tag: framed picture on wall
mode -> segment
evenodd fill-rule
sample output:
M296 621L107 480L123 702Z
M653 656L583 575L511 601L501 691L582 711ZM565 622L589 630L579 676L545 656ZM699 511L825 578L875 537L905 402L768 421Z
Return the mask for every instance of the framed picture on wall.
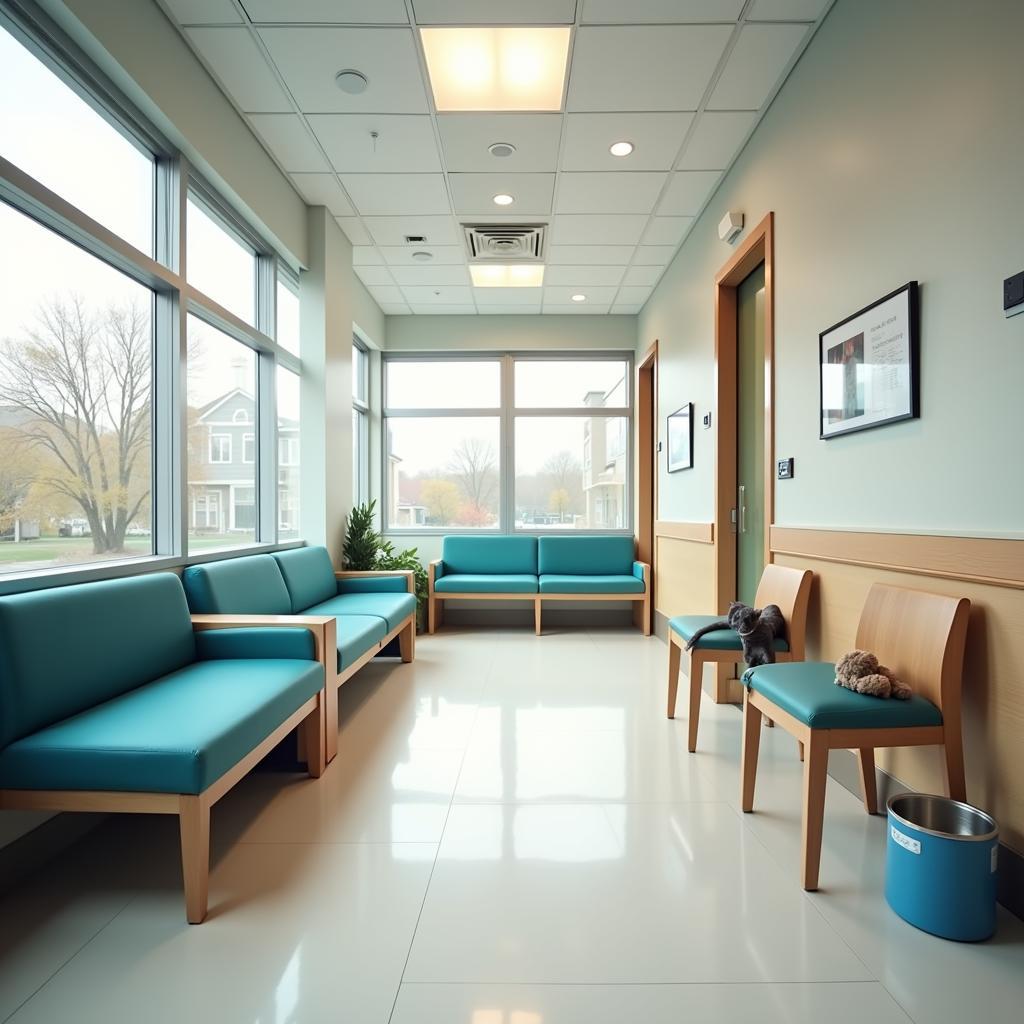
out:
M688 403L667 417L667 448L668 472L674 472L693 467L693 403Z
M819 334L820 406L820 437L824 439L919 417L918 357L919 353L918 284L912 281Z

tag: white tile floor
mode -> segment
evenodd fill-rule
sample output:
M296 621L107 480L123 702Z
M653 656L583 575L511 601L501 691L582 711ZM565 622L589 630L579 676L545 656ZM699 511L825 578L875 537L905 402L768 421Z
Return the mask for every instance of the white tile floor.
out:
M914 930L889 911L882 896L885 823L864 815L858 801L830 779L820 893L805 895L798 885L800 767L792 740L779 730L763 734L756 815L737 810L740 715L704 701L699 753L685 752L685 719L664 719L665 646L630 631L528 633L466 630L420 640L415 665L376 662L342 689L340 756L321 780L257 773L215 807L211 915L200 928L184 924L174 821L125 817L110 821L0 904L0 1022L250 1022L262 1024L656 1024L734 1022L1020 1022L1024 1003L1024 924L1004 913L996 940L973 947L948 943Z

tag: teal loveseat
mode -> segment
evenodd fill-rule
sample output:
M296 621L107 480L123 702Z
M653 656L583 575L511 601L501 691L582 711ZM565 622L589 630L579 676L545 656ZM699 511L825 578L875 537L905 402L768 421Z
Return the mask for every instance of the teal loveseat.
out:
M326 756L329 763L337 753L337 688L397 637L403 662L413 661L416 629L415 579L411 570L368 572L336 571L325 547L303 547L274 553L239 557L189 566L182 578L196 628L305 626L315 634L316 656L323 666L327 681L325 694Z
M545 601L619 601L642 602L643 633L650 636L650 566L634 559L634 538L621 536L450 536L443 539L442 557L429 565L428 628L432 634L442 620L444 602L450 600L528 600L534 604L536 634L542 633L542 606Z
M187 919L201 923L207 910L210 808L291 731L299 727L311 777L324 772L324 671L314 658L314 642L308 629L237 629L195 634L181 583L173 573L156 574L0 597L0 808L60 811L170 813L179 816Z

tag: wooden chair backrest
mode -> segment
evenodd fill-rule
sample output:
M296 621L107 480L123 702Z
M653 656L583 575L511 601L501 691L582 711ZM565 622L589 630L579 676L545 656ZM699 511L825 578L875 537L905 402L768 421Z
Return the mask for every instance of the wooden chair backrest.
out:
M768 563L764 569L755 597L755 607L762 608L768 604L775 604L780 608L787 624L787 638L794 660L803 660L805 651L806 625L813 573L809 570L802 570Z
M963 661L970 608L970 600L874 583L869 593L860 618L856 640L857 648L871 652L919 695L937 705L945 715L959 716Z

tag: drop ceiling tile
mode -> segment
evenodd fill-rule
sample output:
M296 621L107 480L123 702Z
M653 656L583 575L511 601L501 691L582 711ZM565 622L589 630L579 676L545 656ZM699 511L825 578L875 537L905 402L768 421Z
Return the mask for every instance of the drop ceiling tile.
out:
M607 303L591 303L567 304L567 305L545 302L542 310L545 315L604 315L609 313L611 306Z
M642 305L650 295L652 290L652 287L630 286L623 286L618 291L616 299L616 304Z
M319 114L308 116L309 123L336 171L349 173L400 172L436 172L442 169L432 125L428 115L365 114Z
M418 265L414 266L398 267L391 268L390 272L396 282L401 286L450 286L455 285L466 286L470 284L469 274L465 265Z
M414 216L378 217L364 217L365 226L372 236L373 242L382 247L390 247L401 246L410 248L410 252L436 245L454 246L462 241L451 216ZM425 236L425 242L408 243L405 238L412 235Z
M474 298L479 309L488 306L509 306L540 305L544 288L524 287L510 288L502 287L473 288Z
M369 233L358 218L353 217L335 217L337 222L353 246L372 246L374 242Z
M199 53L208 67L227 92L244 112L291 112L293 108L263 54L244 27L229 28L195 28L185 30L185 34Z
M653 287L663 274L663 268L658 266L636 266L628 268L621 283L626 286Z
M411 309L406 303L378 303L379 307L384 314L388 316L407 315L411 315Z
M560 214L613 214L650 213L658 199L666 178L665 172L602 171L598 172L564 172L560 175L556 211Z
M641 241L645 244L677 246L694 221L693 217L659 217L652 218L645 231Z
M243 20L230 0L162 0L178 23L183 25L210 24L240 24Z
M756 113L743 111L713 112L706 111L701 116L677 166L682 170L722 170L729 166L756 120Z
M407 302L411 305L446 305L463 306L474 305L473 289L468 286L406 286L401 289Z
M647 218L643 214L620 215L585 215L563 214L555 217L552 224L551 243L559 245L586 245L591 244L632 245L637 243L645 227Z
M455 305L415 303L411 305L411 313L418 315L474 315L477 311L475 306L471 305Z
M663 267L667 265L675 255L677 247L669 245L638 245L633 263L638 266L656 266Z
M379 305L392 304L405 305L405 299L400 288L396 286L376 286L368 289L371 295Z
M567 265L625 265L631 260L635 245L611 245L595 244L593 245L549 245L547 253L548 265L562 264Z
M354 268L357 275L368 288L393 286L397 283L387 268L382 266L355 265Z
M451 173L448 177L452 193L456 215L490 218L497 216L505 218L544 217L550 215L555 178L554 174L534 173ZM506 193L514 197L514 203L508 206L500 207L493 202L493 197L500 193Z
M436 116L447 167L452 172L514 172L553 171L557 168L562 115L555 113L522 114L512 113L447 113ZM487 148L495 142L505 142L516 146L515 152L508 157L494 157Z
M585 24L630 22L635 23L679 23L722 22L737 19L745 0L631 0L625 7L622 0L583 0L581 23Z
M777 20L800 21L814 21L819 17L828 5L829 0L754 0L753 6L747 17L747 21L773 21Z
M616 294L616 287L591 286L584 289L575 287L553 286L544 285L544 306L557 305L577 307L583 306L610 305ZM574 303L571 297L575 294L586 294L586 302Z
M726 25L674 26L657 26L582 27L577 32L573 53L567 109L571 111L627 111L696 110L722 54L732 29Z
M642 309L642 305L636 304L626 304L614 303L609 311L613 315L636 315L640 313Z
M568 286L572 287L589 286L617 286L622 280L626 267L575 265L559 265L557 266L548 266L545 273L545 284L549 286Z
M241 0L249 16L254 22L348 24L370 23L377 24L409 24L404 0L372 0L372 4L363 0L261 0Z
M386 264L392 266L418 266L455 265L466 264L466 251L460 246L430 245L429 243L424 245L383 246L378 249ZM426 264L412 258L414 253L421 250L430 252L433 258Z
M331 213L337 217L351 217L354 213L352 207L346 198L334 175L327 173L294 173L289 175L300 193L309 205L316 206L321 205L326 206Z
M690 113L669 112L663 113L572 113L565 116L565 138L561 166L564 171L593 171L604 170L627 171L667 170L671 168L694 115ZM615 141L630 141L636 148L627 158L613 157L608 149Z
M375 247L371 245L354 245L352 251L352 261L354 266L380 266L384 265L384 260L379 250Z
M542 310L542 305L540 301L509 306L499 305L484 305L479 308L478 312L482 315L535 315L540 314Z
M331 168L313 137L298 116L293 114L271 114L249 114L250 122L266 146L287 172L328 172Z
M699 212L714 187L721 177L721 171L678 171L673 173L672 179L657 211L660 216L694 216Z
M741 29L739 37L714 90L707 106L709 110L757 110L762 107L781 78L789 63L808 31L808 26L785 24L747 24Z
M411 30L402 28L331 28L271 27L258 30L286 84L304 113L428 113L426 94ZM335 85L335 75L341 69L355 69L366 75L369 85L361 95L346 94Z
M450 210L450 205L442 174L344 174L339 177L358 212L365 216L436 215L447 214Z
M514 4L506 0L414 0L413 6L417 23L421 25L515 25L572 24L575 17L576 0L515 0Z

